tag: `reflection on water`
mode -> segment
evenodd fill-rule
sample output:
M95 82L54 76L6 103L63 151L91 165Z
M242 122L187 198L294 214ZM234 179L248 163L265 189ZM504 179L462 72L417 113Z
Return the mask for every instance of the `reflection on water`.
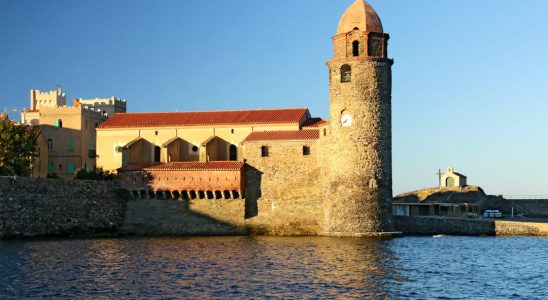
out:
M535 263L540 263L543 271L548 261L548 240L531 238L479 238L451 237L439 239L413 237L390 240L359 239L242 237L222 237L218 238L156 238L77 240L17 241L0 241L0 298L31 298L54 297L89 298L295 298L446 298L495 297L525 299L548 296L544 272L539 270ZM536 286L534 293L529 288Z

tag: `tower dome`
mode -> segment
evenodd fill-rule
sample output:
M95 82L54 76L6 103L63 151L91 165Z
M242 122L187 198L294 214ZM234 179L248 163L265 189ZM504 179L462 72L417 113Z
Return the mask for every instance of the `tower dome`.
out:
M375 11L366 1L362 0L356 0L346 11L342 17L339 23L337 34L346 33L355 30L365 31L368 32L383 33L383 29L382 24L378 15Z

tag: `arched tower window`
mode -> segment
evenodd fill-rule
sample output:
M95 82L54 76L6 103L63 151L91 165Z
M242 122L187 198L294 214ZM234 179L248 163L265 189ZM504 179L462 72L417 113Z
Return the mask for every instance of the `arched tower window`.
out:
M236 161L237 159L237 147L234 145L230 145L229 150L229 160L232 161Z
M161 148L159 146L155 146L154 149L154 162L159 163L161 160Z
M360 45L359 41L355 41L353 42L352 43L352 53L354 57L355 57L359 56L360 48L359 50L359 45Z
M351 82L351 67L348 65L343 65L340 70L341 76L341 83L350 82Z

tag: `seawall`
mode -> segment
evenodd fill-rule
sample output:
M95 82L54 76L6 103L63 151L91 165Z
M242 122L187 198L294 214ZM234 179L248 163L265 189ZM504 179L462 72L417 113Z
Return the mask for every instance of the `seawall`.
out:
M111 181L85 181L75 180L18 178L14 181L6 177L0 177L0 237L6 238L17 237L66 236L83 236L104 235L116 233L123 223L126 206L126 201L115 195L116 183Z
M316 189L306 186L288 188L277 194L251 195L245 199L196 199L192 200L124 199L125 194L118 188L118 183L111 181L85 181L75 180L19 178L14 182L3 176L0 180L0 238L15 238L57 236L136 235L246 235L250 234L288 236L312 236L321 234L323 217L322 203L318 194L311 193ZM522 222L511 220L466 219L431 217L395 217L396 230L412 235L434 235L439 234L462 235L515 235L548 236L548 223ZM538 203L533 206L538 207L542 212L542 207Z
M479 236L483 235L492 236L548 236L548 223L505 220L475 219L449 218L443 217L395 217L395 221L396 229L408 235L436 235L440 234L453 235L460 235Z

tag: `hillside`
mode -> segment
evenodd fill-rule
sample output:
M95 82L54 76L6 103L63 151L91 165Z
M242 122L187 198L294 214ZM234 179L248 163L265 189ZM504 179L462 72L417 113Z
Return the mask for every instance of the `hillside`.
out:
M468 186L461 188L431 188L414 191L401 194L394 197L393 201L401 203L419 203L442 202L446 203L461 202L479 202L485 200L487 197L483 190L478 186Z

